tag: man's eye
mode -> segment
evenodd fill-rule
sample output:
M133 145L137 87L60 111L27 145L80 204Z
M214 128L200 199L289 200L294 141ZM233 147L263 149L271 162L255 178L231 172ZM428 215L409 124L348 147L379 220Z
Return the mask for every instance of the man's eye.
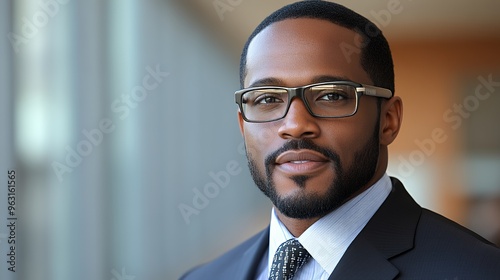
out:
M347 97L344 93L336 92L331 92L327 93L323 93L318 99L318 100L329 101L338 101L346 99Z
M278 97L274 96L260 96L262 97L258 97L255 101L256 104L265 104L276 103L280 103L284 102Z

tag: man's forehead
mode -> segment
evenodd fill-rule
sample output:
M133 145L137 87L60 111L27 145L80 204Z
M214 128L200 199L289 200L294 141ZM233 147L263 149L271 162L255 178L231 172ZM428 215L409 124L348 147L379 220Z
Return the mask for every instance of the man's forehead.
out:
M361 51L358 46L359 35L354 31L325 20L306 18L288 19L271 24L254 37L249 45L246 64L247 70L247 75L245 79L245 87L259 79L274 78L303 78L308 77L308 82L317 76L334 76L345 77L351 80L356 80L356 73L363 69L360 64L360 55ZM348 58L342 51L342 46L348 45L353 49Z
M355 31L339 25L327 20L311 18L294 18L292 19L287 19L273 23L266 27L254 37L249 46L250 48L258 42L263 40L278 39L284 42L299 42L303 40L311 41L312 40L324 40L329 41L333 39L342 40L348 43L356 43L360 40L361 36Z

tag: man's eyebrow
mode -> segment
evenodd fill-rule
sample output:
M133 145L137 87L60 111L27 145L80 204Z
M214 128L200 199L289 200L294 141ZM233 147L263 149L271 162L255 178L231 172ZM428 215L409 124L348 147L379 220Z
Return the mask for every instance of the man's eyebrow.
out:
M351 81L351 80L344 76L337 76L324 75L320 76L317 76L313 78L312 83L319 83L337 81Z
M268 86L275 86L282 85L283 83L283 81L277 78L269 77L270 78L266 78L260 79L256 81L249 85L249 87Z
M284 81L278 78L270 77L266 78L260 79L247 86L250 88L251 87L268 86L281 86L285 84ZM344 76L343 76L342 76L320 75L322 76L317 76L312 79L311 83L320 83L324 82L341 81L351 81L351 80Z

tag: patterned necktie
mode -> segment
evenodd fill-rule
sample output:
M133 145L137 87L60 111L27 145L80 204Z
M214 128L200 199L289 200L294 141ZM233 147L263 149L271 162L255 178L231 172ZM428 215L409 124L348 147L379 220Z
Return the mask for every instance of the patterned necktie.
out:
M274 256L270 274L269 280L288 280L292 279L296 272L300 267L306 263L310 256L306 249L295 239L290 239L281 244L278 248Z

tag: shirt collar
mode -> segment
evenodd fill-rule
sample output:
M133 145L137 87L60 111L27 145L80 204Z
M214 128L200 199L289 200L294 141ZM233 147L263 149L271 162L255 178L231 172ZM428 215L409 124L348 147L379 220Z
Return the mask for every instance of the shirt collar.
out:
M350 244L375 213L391 191L391 183L389 175L385 174L382 178L369 188L362 193L345 203L335 210L320 219L312 225L297 239L311 255L316 262L329 274L331 274ZM269 268L272 264L274 255L279 245L289 239L295 238L287 229L278 218L273 207L271 216L270 229L270 236L268 256L268 262Z

